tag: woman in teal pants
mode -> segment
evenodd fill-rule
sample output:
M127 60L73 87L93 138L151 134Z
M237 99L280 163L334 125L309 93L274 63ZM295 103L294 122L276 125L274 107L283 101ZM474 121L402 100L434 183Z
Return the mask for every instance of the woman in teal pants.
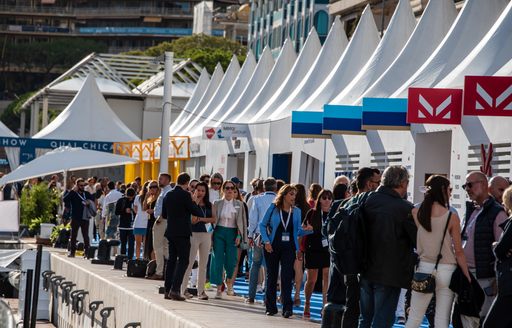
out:
M237 262L237 247L242 243L247 244L247 224L246 215L243 203L235 198L235 184L227 179L222 186L222 198L214 202L212 213L216 224L213 236L213 251L210 268L210 283L217 285L217 293L215 298L221 298L223 281L223 271L226 270L226 275L227 294L231 296L234 295L232 278Z

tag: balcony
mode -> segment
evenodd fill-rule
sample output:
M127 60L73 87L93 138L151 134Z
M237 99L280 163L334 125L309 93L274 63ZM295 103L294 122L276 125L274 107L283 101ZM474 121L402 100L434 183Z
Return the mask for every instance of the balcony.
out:
M0 5L0 13L13 13L40 16L57 15L62 16L79 17L83 18L88 17L94 18L99 17L116 17L139 16L144 16L151 15L168 17L166 16L193 17L193 13L191 9L170 8L144 7L87 7L75 8L52 6L42 6L38 7L24 6L16 6Z

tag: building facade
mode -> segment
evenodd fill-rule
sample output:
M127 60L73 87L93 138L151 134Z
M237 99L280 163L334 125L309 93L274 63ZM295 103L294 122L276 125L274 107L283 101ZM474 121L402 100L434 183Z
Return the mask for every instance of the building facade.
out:
M277 0L273 1L265 0L252 0L249 22L248 46L258 59L264 49L267 45L275 56L287 38L291 39L297 52L299 51L306 39L309 32L314 25L322 42L324 41L328 33L330 22L328 11L328 0Z
M194 0L179 1L163 0L112 0L108 1L100 0L0 0L0 38L16 43L27 43L37 41L45 41L61 37L80 37L98 40L106 44L110 53L116 53L130 50L147 48L163 41L185 36L192 35L193 13L193 7L200 1Z

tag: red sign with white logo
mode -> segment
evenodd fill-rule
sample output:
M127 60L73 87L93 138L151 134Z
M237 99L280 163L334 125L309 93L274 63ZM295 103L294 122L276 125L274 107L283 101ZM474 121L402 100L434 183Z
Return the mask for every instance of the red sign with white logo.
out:
M409 88L408 93L407 123L428 124L461 124L462 110L462 89L456 89L422 88Z
M475 116L512 116L512 77L498 76L466 76L464 90L464 114Z
M208 128L204 131L206 135L206 136L208 139L212 139L215 135L215 129L213 128Z

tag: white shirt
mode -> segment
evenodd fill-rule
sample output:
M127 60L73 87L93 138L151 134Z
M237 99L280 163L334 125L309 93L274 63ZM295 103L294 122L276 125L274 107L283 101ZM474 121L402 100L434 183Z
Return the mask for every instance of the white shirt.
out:
M113 189L115 190L111 190L105 197L103 201L102 208L102 217L106 217L107 213L107 205L112 203L116 203L119 199L123 197L123 194L117 190Z
M236 216L237 210L235 209L233 200L224 200L223 205L222 211L221 211L219 220L218 221L218 225L221 226L229 228L235 228L237 227L236 222Z
M220 199L220 192L217 190L212 189L214 188L210 188L209 191L209 199L212 204L217 200Z
M157 218L161 216L162 212L163 200L167 193L173 189L171 186L172 185L168 185L163 188L162 189L157 199L154 210L154 214L155 218Z
M134 228L147 228L148 218L149 217L148 213L144 210L140 200L140 195L137 195L134 200L134 202L133 206L138 208L137 209L137 213L134 220L133 227Z

